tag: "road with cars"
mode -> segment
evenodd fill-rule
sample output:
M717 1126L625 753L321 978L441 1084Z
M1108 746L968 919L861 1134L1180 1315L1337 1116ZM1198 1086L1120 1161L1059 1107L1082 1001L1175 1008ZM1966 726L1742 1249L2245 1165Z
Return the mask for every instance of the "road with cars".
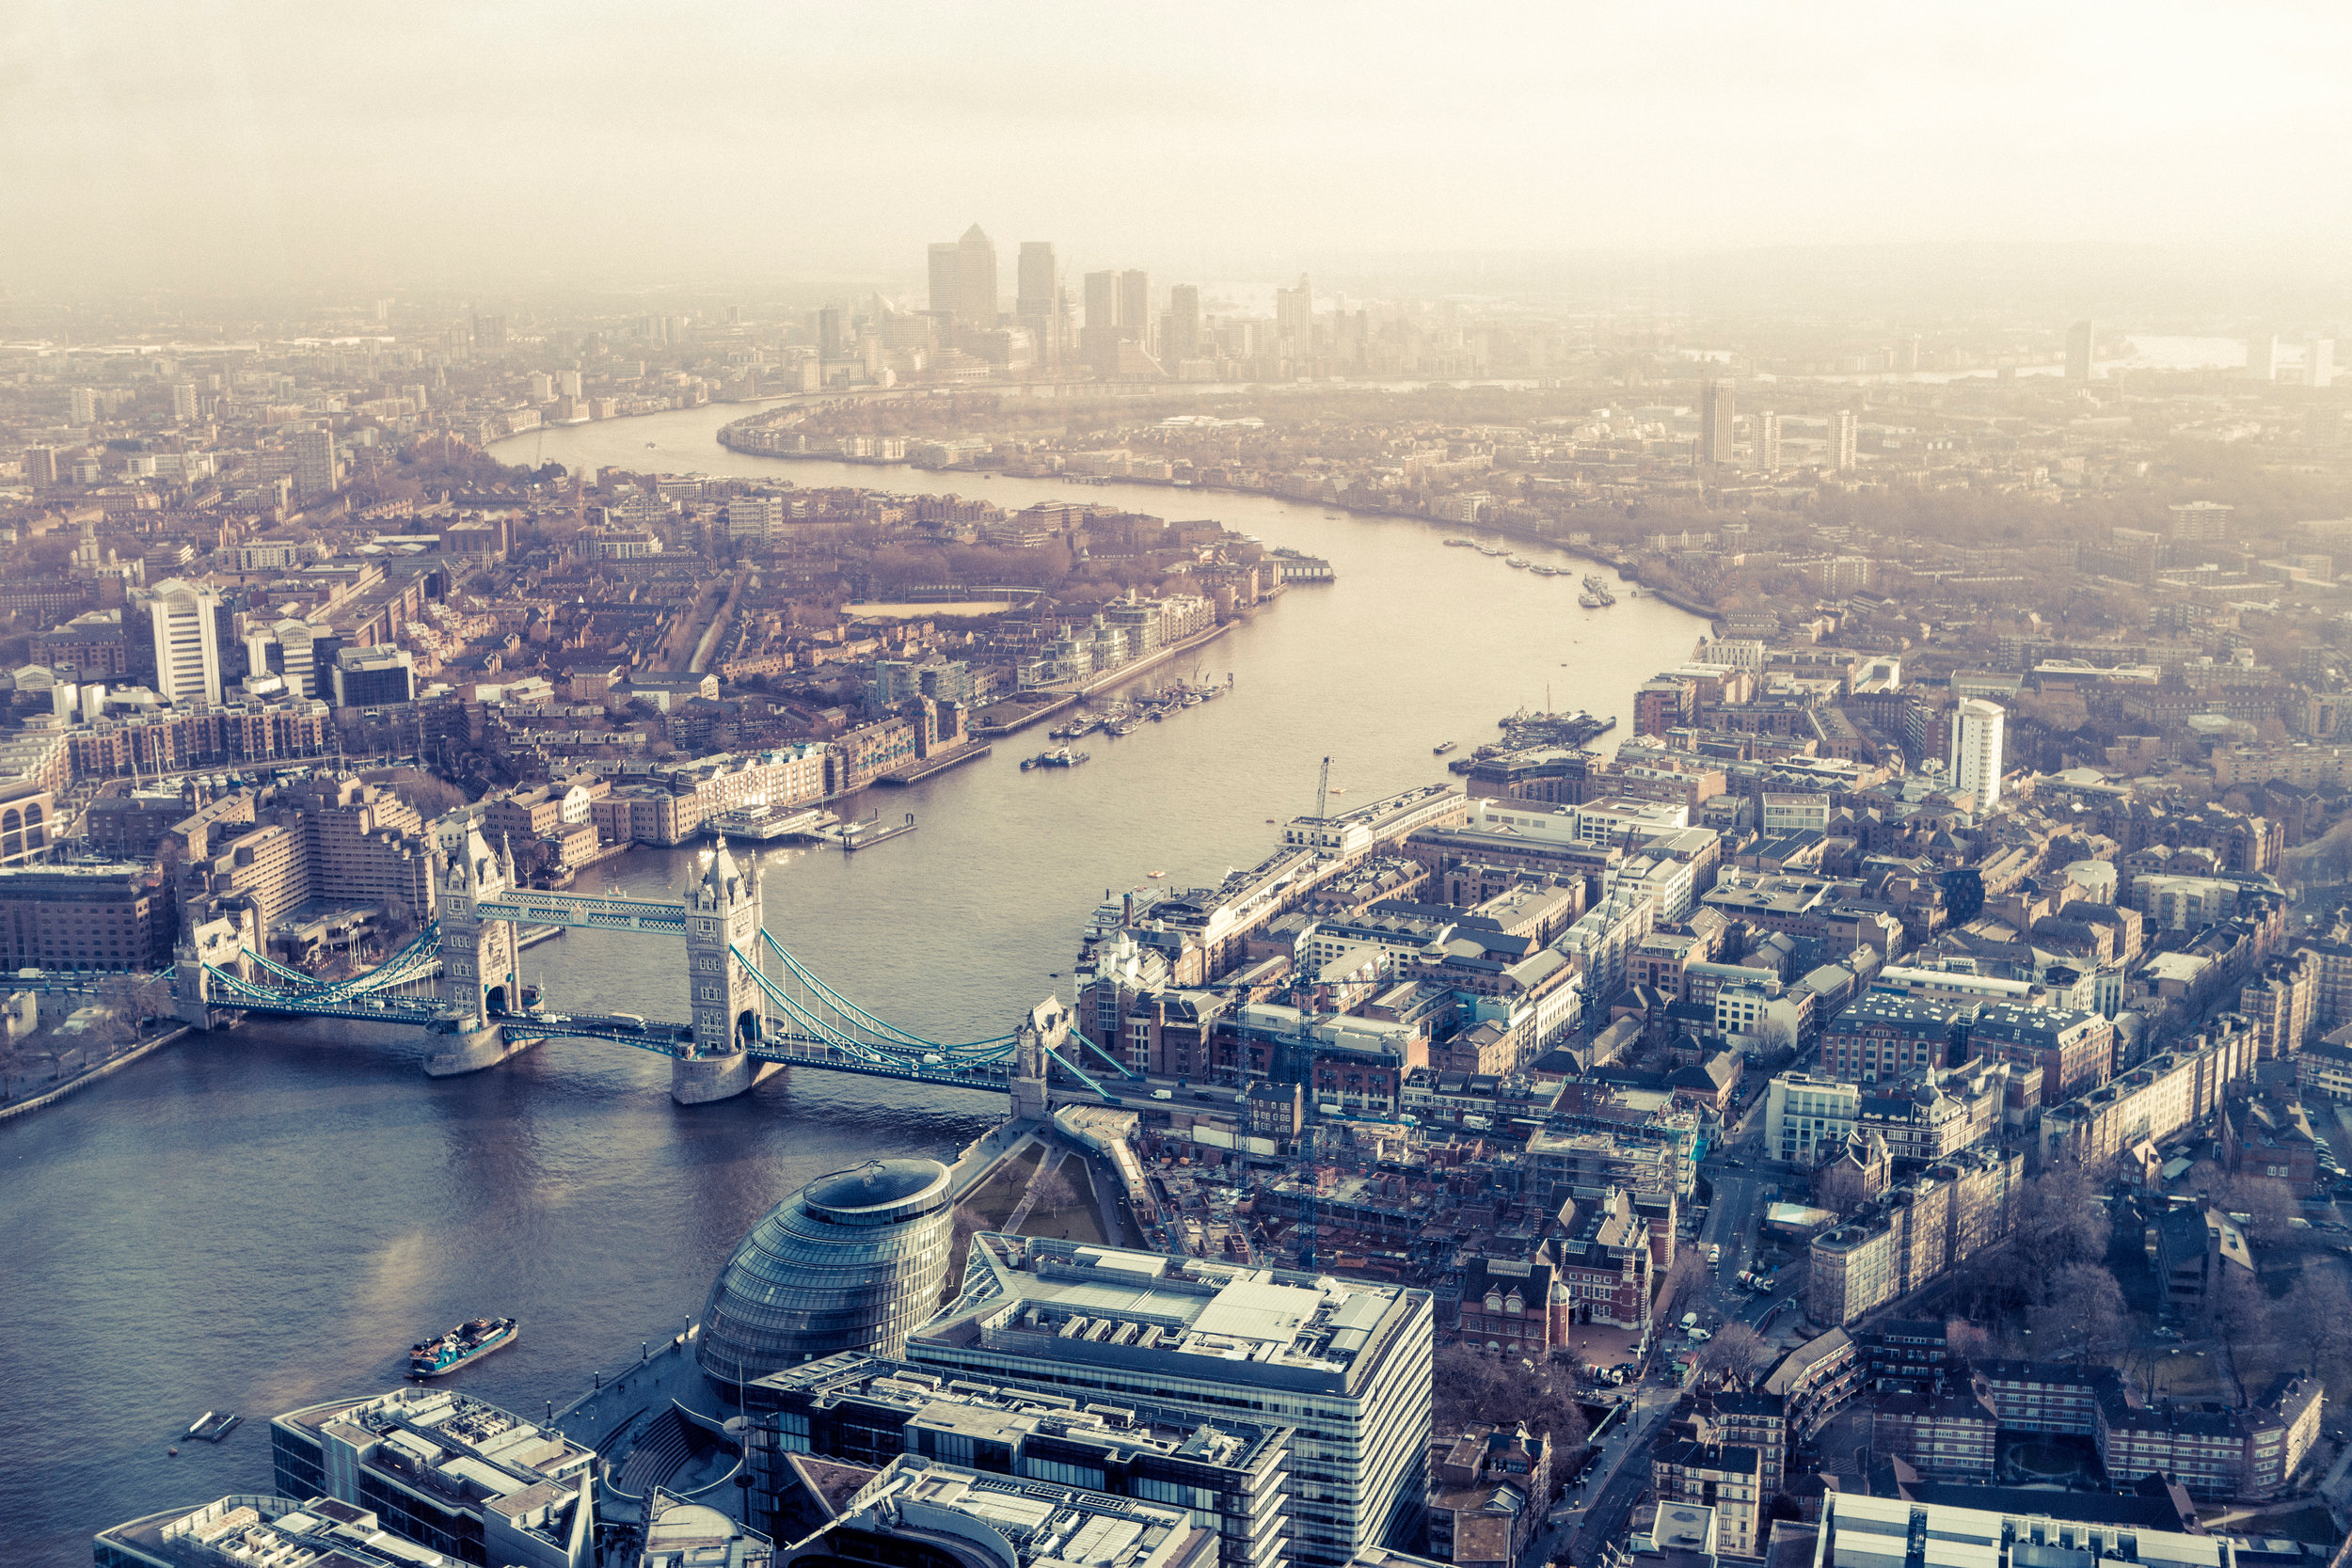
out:
M1678 1331L1679 1309L1673 1323L1661 1324L1654 1372L1639 1387L1626 1420L1615 1426L1581 1486L1549 1516L1523 1560L1531 1567L1551 1560L1592 1568L1609 1543L1620 1537L1635 1506L1649 1489L1649 1444L1680 1398L1667 1365L1673 1351L1692 1346ZM1703 1171L1712 1194L1708 1211L1691 1246L1720 1250L1710 1269L1710 1290L1704 1300L1680 1310L1696 1310L1708 1330L1740 1320L1759 1326L1792 1299L1801 1282L1802 1269L1785 1269L1779 1290L1758 1293L1740 1289L1736 1278L1756 1263L1765 1214L1787 1176L1753 1159L1754 1147L1736 1144L1720 1150L1707 1161Z

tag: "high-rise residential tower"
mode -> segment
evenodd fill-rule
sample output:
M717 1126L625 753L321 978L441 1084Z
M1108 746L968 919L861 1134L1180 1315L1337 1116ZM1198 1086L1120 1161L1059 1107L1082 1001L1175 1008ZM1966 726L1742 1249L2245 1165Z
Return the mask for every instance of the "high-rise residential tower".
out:
M1858 417L1853 410L1840 409L1833 412L1828 418L1825 466L1835 471L1852 471L1857 466L1858 434Z
M2247 360L2245 373L2248 379L2262 381L2275 381L2278 368L2278 338L2276 332L2265 327L2249 335L2247 341Z
M2092 321L2083 320L2074 324L2067 332L2065 354L2065 377L2070 380L2086 381L2095 376L2094 329Z
M1718 381L1706 384L1701 395L1698 462L1712 465L1730 464L1733 460L1735 404L1734 388L1731 383Z
M2004 760L2005 711L1997 705L1980 698L1962 701L1953 712L1949 747L1954 789L1974 794L1979 813L1992 810L1999 801Z
M1776 472L1782 466L1782 420L1776 411L1767 410L1756 415L1755 451L1755 466L1766 472Z
M334 436L330 431L315 429L294 433L290 441L294 458L293 476L296 499L305 501L331 495L337 487ZM551 382L539 401L544 401L552 396Z

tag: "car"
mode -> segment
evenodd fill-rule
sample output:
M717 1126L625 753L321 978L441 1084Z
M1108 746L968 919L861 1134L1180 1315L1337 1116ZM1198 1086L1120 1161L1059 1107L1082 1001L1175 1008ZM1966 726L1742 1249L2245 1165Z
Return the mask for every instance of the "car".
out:
M1722 1247L1718 1244L1710 1246L1708 1252L1708 1263L1711 1268L1720 1265L1722 1258Z
M2153 1331L2153 1337L2160 1340L2181 1340L2184 1337L2180 1330L2169 1325L2159 1325Z

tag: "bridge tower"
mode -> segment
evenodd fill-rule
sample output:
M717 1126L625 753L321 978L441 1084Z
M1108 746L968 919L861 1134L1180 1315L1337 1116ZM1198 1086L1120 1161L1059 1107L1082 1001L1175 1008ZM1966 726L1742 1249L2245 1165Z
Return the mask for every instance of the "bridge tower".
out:
M694 1104L730 1098L752 1087L754 1073L747 1047L761 1037L766 997L740 954L755 950L763 920L755 860L739 866L723 839L701 878L688 889L685 898L686 950L694 1034L692 1055L674 1061L672 1095L678 1103Z
M175 1015L197 1029L210 1030L215 1009L207 969L217 969L242 979L251 978L252 914L249 910L240 915L186 921L181 941L176 944L171 984Z
M477 828L469 826L463 841L445 851L438 882L439 953L443 971L438 989L439 999L462 1016L487 1020L493 1012L520 1010L516 967L516 934L511 921L482 918L478 906L503 895L514 883L512 862L494 853Z

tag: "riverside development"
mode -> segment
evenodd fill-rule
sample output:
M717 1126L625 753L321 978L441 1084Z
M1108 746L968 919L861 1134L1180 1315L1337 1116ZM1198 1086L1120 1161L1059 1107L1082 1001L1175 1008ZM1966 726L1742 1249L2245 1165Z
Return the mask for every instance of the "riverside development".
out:
M2352 917L2289 890L2327 805L2268 784L2196 793L2265 742L2073 648L2021 672L1943 669L1851 597L1693 616L1626 582L1541 542L1448 550L1437 523L1232 495L1168 520L1168 492L1003 475L977 505L972 473L843 470L714 448L708 410L529 438L596 484L452 511L443 532L304 540L322 619L233 608L192 555L115 622L129 679L198 686L135 707L54 665L19 670L21 740L64 768L13 809L80 853L17 866L20 1019L191 1032L8 1128L9 1253L44 1289L9 1294L5 1327L49 1407L0 1411L19 1463L0 1491L33 1559L163 1562L301 1558L584 1564L935 1553L1001 1564L1871 1560L1878 1538L1963 1540L1989 1560L2122 1542L2142 1561L2268 1562L2340 1494L2341 1178ZM529 1322L505 1354L406 1386L407 1346L447 1323ZM1087 767L1029 768L985 733L1091 725ZM2163 746L2090 746L2101 723L2178 729ZM199 1412L245 1415L215 1445L182 1437ZM2234 690L2266 672L2208 662L2197 679ZM108 647L104 614L53 631ZM106 566L103 516L75 547ZM2090 716L2058 739L2060 691Z

